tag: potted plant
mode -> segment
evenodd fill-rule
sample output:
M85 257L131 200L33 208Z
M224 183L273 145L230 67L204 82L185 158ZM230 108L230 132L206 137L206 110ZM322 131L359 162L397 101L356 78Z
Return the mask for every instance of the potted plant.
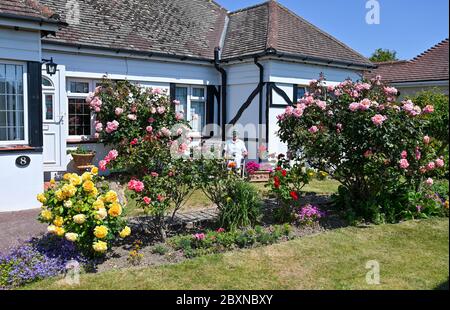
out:
M90 168L93 166L92 163L95 156L96 155L95 151L89 150L82 147L79 147L74 150L67 152L72 156L74 163L75 167L80 170L85 170Z
M269 169L266 169L266 166L256 163L258 162L251 161L246 164L246 169L250 182L266 182L269 180L271 172L273 172Z

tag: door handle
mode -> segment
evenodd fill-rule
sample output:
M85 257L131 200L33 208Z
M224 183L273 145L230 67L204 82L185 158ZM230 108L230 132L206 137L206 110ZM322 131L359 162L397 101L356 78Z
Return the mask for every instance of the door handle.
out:
M63 122L65 115L66 114L61 114L63 115L60 115L58 122L58 124L64 124L64 120Z

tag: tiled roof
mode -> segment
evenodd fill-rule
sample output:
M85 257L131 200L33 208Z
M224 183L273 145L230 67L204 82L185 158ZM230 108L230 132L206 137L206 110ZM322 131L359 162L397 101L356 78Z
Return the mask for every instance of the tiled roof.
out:
M292 12L275 1L271 0L258 5L230 13L230 19L223 52L221 57L226 58L238 57L247 54L261 53L268 49L274 49L278 52L295 55L327 60L339 61L364 65L373 65L368 59L350 48L330 35L322 31L302 18Z
M48 6L61 15L70 25L58 32L56 38L47 38L43 42L53 42L92 46L117 50L128 50L207 58L212 60L214 53L214 48L219 45L226 18L227 11L212 1L208 0L117 0L77 0L79 11L79 20L66 18L66 6L67 0L40 0L40 2Z
M401 61L378 63L378 68L370 73L368 77L379 75L385 80L392 83L428 81L449 80L449 39L445 39L433 47L411 60L407 61Z
M45 20L49 19L53 16L53 12L47 7L41 4L36 0L0 0L0 15L4 15L20 17L27 18L36 18Z
M213 1L209 0L77 0L79 10L79 14L68 14L66 6L68 0L38 0L43 4L49 7L61 16L70 25L57 33L56 37L44 38L45 42L119 50L135 51L145 53L160 53L164 55L189 56L209 60L214 59L214 48L224 43L222 54L223 60L264 52L269 48L275 49L286 56L291 55L328 62L335 61L366 66L373 65L366 58L272 0L253 7L230 13ZM225 41L221 42L225 31ZM80 16L78 20L72 17ZM225 23L229 16L229 23Z

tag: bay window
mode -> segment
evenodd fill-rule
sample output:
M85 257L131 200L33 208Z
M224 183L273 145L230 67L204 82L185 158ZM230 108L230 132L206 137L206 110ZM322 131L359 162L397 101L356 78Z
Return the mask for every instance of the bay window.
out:
M0 60L0 145L11 145L26 144L28 139L26 92L26 66L23 64Z
M189 122L193 132L201 133L203 129L206 124L206 88L199 86L177 86L175 89L175 99L179 101L179 103L176 107L176 111L182 113L187 121Z

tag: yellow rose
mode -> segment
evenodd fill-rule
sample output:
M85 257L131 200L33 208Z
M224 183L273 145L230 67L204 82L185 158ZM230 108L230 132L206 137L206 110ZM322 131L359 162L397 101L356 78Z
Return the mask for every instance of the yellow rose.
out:
M52 178L50 181L51 186L52 185L55 185L56 183L55 179Z
M95 186L93 189L89 194L90 197L94 197L94 198L98 196L98 190Z
M95 187L95 185L92 181L88 180L83 183L83 187L84 191L88 192L92 192Z
M114 191L110 191L106 193L104 198L106 202L111 203L118 202L118 196L116 192Z
M444 207L447 209L449 209L449 201L447 201L449 200L445 201Z
M65 237L68 241L74 242L77 241L78 237L78 234L74 233L67 233L66 232Z
M55 226L60 227L64 224L64 219L62 217L58 216L54 219L53 223Z
M87 180L91 181L92 179L92 174L90 172L86 172L81 175L83 176L81 176L83 181L87 181Z
M65 195L62 190L57 190L55 193L55 197L56 197L58 201L62 201L66 198Z
M122 213L122 207L117 203L113 203L110 208L108 212L108 214L112 217L117 217L121 215Z
M102 200L98 199L99 200L96 200L93 204L94 209L98 210L101 209L105 208L104 203Z
M96 228L95 226L94 233L95 237L99 239L102 239L106 237L108 233L108 228L105 226L97 226Z
M42 210L40 216L41 214L41 218L47 221L50 221L53 217L52 212L50 210L44 209L46 210Z
M91 170L91 174L94 175L98 175L99 169L97 167L93 167Z
M97 211L96 212L95 219L100 220L104 220L107 216L108 214L106 209L104 208L102 208Z
M69 181L71 176L73 175L70 173L66 173L65 175L64 173L63 179L67 181Z
M64 228L60 227L56 227L55 232L56 235L60 237L64 236L65 232Z
M83 224L86 220L86 216L83 214L78 214L73 217L73 221L77 224Z
M68 208L72 208L73 204L71 200L68 200L64 202L64 207Z
M96 252L103 253L107 251L108 247L107 248L107 243L102 241L98 241L93 243L93 248Z
M56 230L57 227L55 225L51 225L47 227L47 231L52 234L55 234Z
M71 175L69 180L72 185L77 186L81 185L82 181L82 179L79 175L75 174L73 174Z
M75 186L71 184L69 185L67 184L63 186L61 190L62 190L66 198L68 197L72 197L76 195L77 190Z
M125 238L129 236L130 236L131 232L131 231L130 227L126 226L119 234L120 238Z
M48 201L47 200L44 193L41 193L37 195L37 200L43 204L44 204Z

